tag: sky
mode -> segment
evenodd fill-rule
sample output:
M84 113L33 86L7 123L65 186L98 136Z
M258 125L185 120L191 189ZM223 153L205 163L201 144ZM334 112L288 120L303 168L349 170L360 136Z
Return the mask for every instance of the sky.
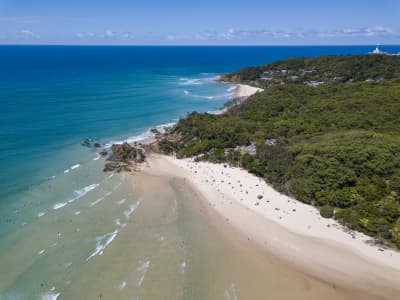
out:
M400 44L400 0L332 0L328 1L304 0L240 0L184 0L129 0L0 0L0 44L38 44L133 45L329 45L348 44L352 45L365 44Z

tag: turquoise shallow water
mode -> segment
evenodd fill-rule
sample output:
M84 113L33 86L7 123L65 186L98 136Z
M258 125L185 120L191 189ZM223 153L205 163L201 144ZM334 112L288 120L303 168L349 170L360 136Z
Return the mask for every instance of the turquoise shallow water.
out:
M367 46L347 47L81 47L1 46L0 51L0 292L0 299L36 299L58 294L62 290L79 300L75 289L68 290L67 286L85 274L91 274L109 266L103 262L81 274L69 265L88 264L87 258L94 253L93 261L119 236L140 202L140 186L132 189L123 184L121 176L111 176L102 172L104 161L99 159L95 149L83 147L79 143L87 137L109 146L113 141L132 140L147 135L150 127L171 123L191 111L215 111L225 103L231 94L230 86L215 82L219 73L297 55L310 56L321 54L365 53L372 48ZM142 253L143 258L136 255L130 281L137 281L146 268L146 255ZM145 241L151 235L161 234L155 230L147 230L137 237ZM181 265L185 254L179 253L175 256L177 266ZM179 237L172 227L167 235L172 239ZM172 282L183 287L183 279L172 277ZM400 47L383 47L385 51L398 52ZM117 281L122 285L125 280L112 277L114 289ZM129 247L133 247L135 241L126 240ZM141 231L141 224L136 224L136 230ZM87 285L94 285L87 276ZM148 228L152 222L143 222Z

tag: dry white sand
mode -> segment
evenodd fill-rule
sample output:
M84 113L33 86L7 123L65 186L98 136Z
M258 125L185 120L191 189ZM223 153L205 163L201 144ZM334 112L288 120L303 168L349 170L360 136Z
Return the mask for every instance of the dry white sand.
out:
M258 92L264 91L263 90L263 89L242 84L237 84L237 88L236 88L234 93L234 97L248 97Z
M190 159L179 160L173 157L161 156L155 156L149 159L151 168L164 171L166 175L186 178L203 196L209 204L214 208L235 228L251 240L255 241L273 255L309 274L327 282L347 288L358 289L388 299L400 299L400 254L392 250L383 249L364 243L371 238L356 232L351 233L347 232L334 220L322 218L317 209L282 194L276 191L262 180L244 170L220 164L215 164L204 162L194 162Z

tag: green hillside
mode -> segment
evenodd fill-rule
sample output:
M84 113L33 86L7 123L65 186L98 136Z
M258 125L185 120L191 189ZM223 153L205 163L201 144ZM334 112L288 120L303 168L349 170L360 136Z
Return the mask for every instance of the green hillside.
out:
M300 73L309 68L316 70L314 75L330 71L347 80L337 81L324 79L324 83L315 88L300 81L271 84L263 93L258 93L239 106L232 107L226 114L216 115L193 113L180 120L173 132L181 137L177 140L169 141L167 136L159 145L165 153L175 152L179 157L200 156L196 159L217 162L229 162L243 167L272 184L275 188L304 202L323 208L323 216L329 216L334 209L334 215L342 224L375 237L378 242L391 244L400 248L400 57L367 55L369 56L327 56L309 59L295 58L255 68L241 70L224 76L225 80L245 82L253 81L267 68L285 69ZM251 149L255 147L256 153Z

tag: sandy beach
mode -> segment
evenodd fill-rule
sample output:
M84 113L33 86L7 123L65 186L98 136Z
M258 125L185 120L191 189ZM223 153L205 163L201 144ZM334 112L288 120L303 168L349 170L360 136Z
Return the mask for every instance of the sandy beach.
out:
M248 240L256 243L272 255L314 277L336 286L353 289L386 299L400 299L400 254L392 250L378 248L365 243L371 238L356 232L346 232L335 220L322 218L317 209L279 193L260 179L239 168L230 167L222 164L214 164L206 162L195 162L190 159L179 160L173 157L156 155L149 159L149 167L169 176L183 178L192 184L203 197L209 206L215 209L238 233L246 236Z
M242 84L238 84L235 86L237 86L234 92L234 98L247 97L248 97L256 93L256 92L260 92L264 90L263 89Z

